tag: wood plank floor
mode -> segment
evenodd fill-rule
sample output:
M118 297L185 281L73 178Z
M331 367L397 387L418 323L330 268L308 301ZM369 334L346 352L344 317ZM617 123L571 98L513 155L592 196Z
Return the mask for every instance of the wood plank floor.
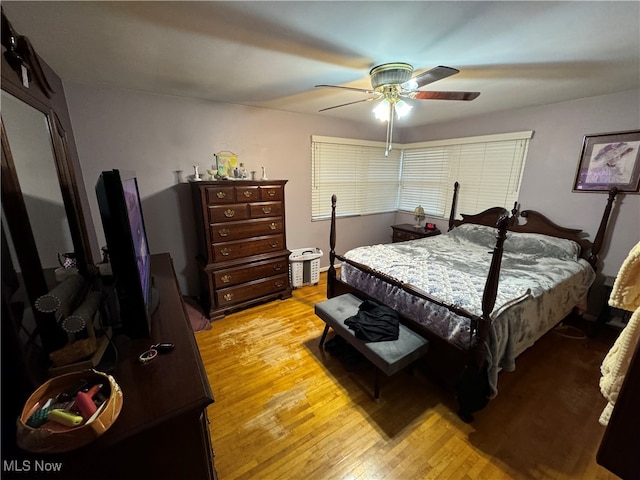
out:
M217 472L221 480L242 479L361 479L366 480L389 479L406 480L429 479L613 479L617 477L595 463L595 455L605 429L597 421L605 402L598 389L600 365L614 338L611 332L604 332L595 339L576 339L551 332L518 359L516 371L500 373L499 395L468 425L456 417L454 397L418 371L381 378L381 399L376 403L372 398L373 370L367 367L348 372L337 358L319 350L318 345L324 323L312 313L314 304L325 299L326 274L322 274L320 285L297 288L290 299L272 302L236 313L214 322L211 330L195 333L215 399L208 411Z

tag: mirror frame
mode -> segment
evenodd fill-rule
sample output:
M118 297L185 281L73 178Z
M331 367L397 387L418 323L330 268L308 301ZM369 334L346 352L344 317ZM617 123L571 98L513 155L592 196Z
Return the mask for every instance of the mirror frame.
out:
M87 276L99 250L91 218L83 213L89 211L88 201L85 189L61 80L49 66L36 54L28 38L17 34L2 11L1 89L39 111L45 116L50 129L56 171L80 273ZM5 217L18 259L29 301L33 305L36 299L48 291L47 285L37 249L31 225L25 220L28 216L14 164L9 140L2 122L1 136L2 144L2 168L1 172L2 200ZM49 352L60 347L56 326L46 322L39 322L36 315L36 321L44 349Z

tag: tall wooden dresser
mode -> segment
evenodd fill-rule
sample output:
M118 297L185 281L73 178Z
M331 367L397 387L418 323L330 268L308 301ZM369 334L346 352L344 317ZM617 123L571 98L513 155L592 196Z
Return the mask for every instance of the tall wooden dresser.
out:
M278 298L283 299L292 296L289 275L289 251L286 246L285 215L285 180L252 181L238 180L218 180L214 181L191 182L191 186L198 237L198 260L201 279L201 302L212 320L223 317L227 313L245 308L257 303Z

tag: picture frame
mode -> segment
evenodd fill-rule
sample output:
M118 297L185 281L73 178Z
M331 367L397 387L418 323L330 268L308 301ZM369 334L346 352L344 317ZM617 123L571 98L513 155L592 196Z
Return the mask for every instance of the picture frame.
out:
M231 152L219 152L215 154L217 171L219 176L222 178L235 178L234 171L237 167L238 159L237 155Z
M615 187L619 192L634 193L639 193L640 187L640 130L605 133L585 135L577 169L573 190L575 192L603 192Z

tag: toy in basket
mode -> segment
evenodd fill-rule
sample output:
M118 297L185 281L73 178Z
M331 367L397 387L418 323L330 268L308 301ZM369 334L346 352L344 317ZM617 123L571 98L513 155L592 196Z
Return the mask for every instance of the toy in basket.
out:
M295 288L301 286L314 284L315 285L319 283L320 262L323 252L318 248L293 249L289 257L290 263L290 278L291 286Z
M29 397L17 422L17 445L24 450L36 453L62 453L84 446L102 435L118 418L123 402L122 391L111 375L94 370L86 370L54 377L43 384Z

